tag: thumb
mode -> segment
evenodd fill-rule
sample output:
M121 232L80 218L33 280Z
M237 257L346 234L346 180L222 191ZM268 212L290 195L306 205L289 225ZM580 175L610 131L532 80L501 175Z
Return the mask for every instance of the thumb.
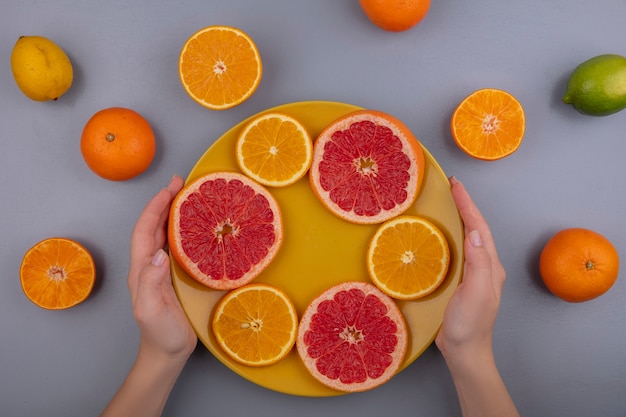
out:
M473 230L468 233L465 243L465 255L466 271L465 278L470 280L479 279L480 276L491 276L491 258L483 243L482 238L478 230Z
M463 283L467 296L471 299L480 304L494 302L499 305L504 280L499 280L495 270L499 261L492 258L491 254L483 244L478 231L472 230L468 234L465 244L465 270L463 279Z
M138 280L139 292L155 289L161 286L161 284L169 278L169 273L170 267L167 261L168 257L166 253L163 249L158 249L152 258L150 264L146 265L140 273Z
M154 255L150 263L143 268L138 277L137 289L133 303L133 307L135 318L140 325L150 322L150 319L159 308L163 301L163 283L169 279L169 272L170 268L167 259L167 255L163 249L159 249Z

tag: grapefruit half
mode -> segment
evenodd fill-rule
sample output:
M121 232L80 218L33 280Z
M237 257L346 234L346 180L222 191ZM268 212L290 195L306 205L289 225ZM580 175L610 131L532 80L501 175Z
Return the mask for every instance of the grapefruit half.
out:
M172 255L179 265L195 280L213 289L226 290L240 287L250 282L262 272L276 256L283 239L283 228L281 215L278 204L272 195L261 185L241 174L232 172L218 172L207 174L198 178L184 187L174 199L171 206L168 229L168 240Z
M346 392L357 392L372 389L388 381L399 369L407 349L408 333L404 318L393 300L382 292L372 284L365 282L344 282L328 289L312 301L305 311L300 321L296 343L299 355L312 376L327 387Z
M383 112L371 110L359 110L341 117L328 125L320 134L314 143L313 160L310 172L310 181L313 192L327 209L337 216L352 223L365 224L374 224L381 223L404 212L415 202L424 177L425 160L421 146L411 132L400 120Z

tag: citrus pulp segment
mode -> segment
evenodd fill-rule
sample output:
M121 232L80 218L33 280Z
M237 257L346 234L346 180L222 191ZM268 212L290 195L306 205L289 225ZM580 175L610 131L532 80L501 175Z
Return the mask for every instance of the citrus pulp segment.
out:
M256 117L247 124L239 135L236 148L237 161L242 171L251 178L266 186L279 187L290 185L302 178L307 172L310 167L312 159L312 141L306 129L298 120L284 113L271 112Z
M438 227L425 218L416 216L399 216L382 224L377 230L370 243L367 255L367 266L370 277L376 286L388 295L394 298L406 300L414 300L425 296L436 290L446 277L450 261L450 250L445 236Z
M72 307L84 301L92 291L95 281L95 265L91 255L84 246L73 240L65 238L50 238L37 243L24 254L20 269L20 279L22 288L26 296L35 304L46 309L64 309Z
M179 59L179 74L183 86L192 99L209 109L218 110L228 109L237 105L248 99L256 90L261 80L262 74L262 61L258 50L254 42L246 33L239 29L227 26L209 26L194 33L186 42L181 51Z
M345 282L330 288L314 299L305 311L301 319L296 343L298 352L306 367L314 378L323 384L334 389L347 392L364 391L378 386L389 380L399 369L407 349L408 333L402 314L392 299L387 296L370 283L362 282Z
M313 160L309 176L312 190L322 203L335 215L350 222L362 224L377 224L394 217L403 212L415 202L423 180L425 163L423 151L418 141L404 124L394 117L382 112L370 110L361 110L346 115L330 123L320 134L314 143Z
M246 285L229 292L221 299L216 308L211 325L213 332L220 347L234 360L247 366L264 366L276 363L287 355L295 343L298 321L296 309L287 294L283 291L271 285L259 283Z
M464 99L455 110L451 119L451 131L454 139L459 148L469 155L478 159L487 160L495 160L503 158L515 152L521 144L525 130L525 113L520 103L514 96L502 90L489 88L476 91Z
M283 239L283 231L281 214L276 200L264 187L242 174L231 172L208 173L186 185L173 200L170 212L170 219L168 227L168 239L172 255L185 271L199 282L211 288L224 290L236 288L248 283L264 270L276 255Z

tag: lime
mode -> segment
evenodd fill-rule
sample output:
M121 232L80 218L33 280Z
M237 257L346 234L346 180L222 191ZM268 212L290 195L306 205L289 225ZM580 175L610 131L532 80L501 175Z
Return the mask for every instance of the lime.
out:
M594 116L605 116L618 112L626 107L626 60L623 56L612 54L604 54L592 58L582 63L574 69L569 78L563 102L571 105L581 113Z

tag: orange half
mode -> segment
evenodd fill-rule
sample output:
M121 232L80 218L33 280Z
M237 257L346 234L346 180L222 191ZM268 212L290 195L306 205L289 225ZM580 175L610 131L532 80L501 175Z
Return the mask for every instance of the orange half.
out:
M293 303L283 291L271 285L258 283L246 285L227 293L220 301L216 307L212 323L212 328L218 345L235 361L250 366L262 366L276 363L287 355L295 343L297 333L298 317Z
M483 160L495 160L503 158L515 152L521 144L525 130L525 116L523 108L518 100L507 92L496 89L482 89L471 94L460 103L454 112L451 119L451 129L452 135L459 148L472 157Z
M431 222L421 217L404 215L395 218L382 224L377 230L370 243L367 256L367 266L371 279L381 291L396 299L411 300L423 297L433 292L442 283L446 276L450 262L450 250L444 234Z
M281 187L293 184L303 177L311 167L313 145L311 138L306 129L298 120L285 114L272 112L256 117L245 126L239 136L236 147L237 162L244 173L261 184L273 187Z
M209 26L198 31L188 39L182 49L179 59L179 74L183 86L192 99L205 107L216 110L228 109L242 103L252 95L259 85L262 75L262 64L260 54L253 40L245 33L239 29L227 26Z
M64 309L72 307L84 301L92 291L95 281L95 265L91 254L79 243L66 238L49 238L38 243L25 253L20 269L20 277L22 288L26 296L35 304L46 309Z

